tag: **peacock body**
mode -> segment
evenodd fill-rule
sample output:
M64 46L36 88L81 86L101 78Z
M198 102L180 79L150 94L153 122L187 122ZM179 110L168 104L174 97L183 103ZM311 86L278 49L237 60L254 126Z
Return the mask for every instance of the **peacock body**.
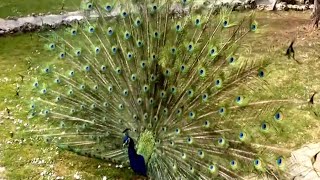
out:
M51 32L42 37L46 42L45 48L51 52L43 59L55 58L53 62L38 67L39 76L33 79L30 86L34 95L31 101L28 118L32 119L38 117L46 121L49 127L35 130L39 136L63 149L69 150L82 155L130 165L136 173L158 179L244 179L249 174L265 175L270 173L275 177L286 177L285 166L285 152L275 146L277 133L282 133L286 126L282 110L290 101L254 95L262 91L268 91L268 85L264 79L268 73L266 69L270 61L266 59L259 60L245 57L248 50L247 46L241 46L244 36L258 32L258 25L252 14L244 17L234 16L231 9L218 7L197 7L189 0L144 0L120 1L87 1L82 3L81 8L89 14L84 22L75 24L64 31ZM171 10L173 6L186 10L186 14L178 14ZM90 18L92 13L98 14L99 18Z

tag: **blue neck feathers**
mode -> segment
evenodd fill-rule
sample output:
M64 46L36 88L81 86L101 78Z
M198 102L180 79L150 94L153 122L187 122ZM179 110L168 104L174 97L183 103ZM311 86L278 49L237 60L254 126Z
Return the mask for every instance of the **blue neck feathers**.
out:
M140 175L147 176L147 168L143 156L137 154L136 150L135 149L135 145L133 139L130 138L130 140L128 148L128 154L130 162L130 165L134 172Z

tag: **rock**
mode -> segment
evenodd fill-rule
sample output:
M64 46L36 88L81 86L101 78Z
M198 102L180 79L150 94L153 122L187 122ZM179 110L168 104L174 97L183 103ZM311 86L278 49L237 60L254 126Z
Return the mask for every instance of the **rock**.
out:
M289 10L294 10L293 7L293 5L292 4L288 4L287 6Z
M244 2L245 6L248 5L248 8L245 9L253 9L257 8L257 2L254 0L247 0Z
M320 171L320 155L319 152L316 156L315 161L313 165L314 168L317 173L319 173Z
M267 6L265 5L260 5L262 4L258 5L257 4L257 9L261 11L266 9Z
M14 16L13 16L9 16L5 19L12 20L17 20L19 18Z
M320 167L320 154L318 158L318 155L320 151L320 143L316 144L310 144L306 145L299 149L291 153L291 156L288 162L288 172L291 177L289 178L292 178L296 180L309 179L315 179L313 180L320 179L320 178L317 173L319 173Z
M307 7L304 5L289 5L291 4L287 5L288 9L292 10L299 11L307 10Z
M235 7L234 11L235 10L237 11L241 11L245 10L245 6L243 5L242 5Z
M310 5L309 6L310 9L314 9L314 5L312 4Z
M281 2L287 2L285 3L293 5L297 4L297 1L295 0L281 0Z
M285 10L285 11L289 10L288 5L287 7L287 3L283 2L276 4L276 9L281 11Z
M310 5L309 4L305 4L304 10L306 10L310 9Z
M304 11L308 9L304 6L299 6L299 11Z
M25 32L23 33L33 31L38 29L40 27L36 25L31 23L26 23L21 27L20 27L19 31L21 32Z

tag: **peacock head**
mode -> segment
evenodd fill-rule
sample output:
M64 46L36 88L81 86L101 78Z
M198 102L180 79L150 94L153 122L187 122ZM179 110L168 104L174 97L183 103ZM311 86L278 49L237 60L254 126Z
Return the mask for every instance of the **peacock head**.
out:
M129 144L131 140L132 139L128 136L125 136L123 139L123 147L128 146L126 145L130 145Z
M127 128L122 132L124 133L123 142L123 147L129 145L131 141L131 137L129 136L129 132L127 132L131 129Z

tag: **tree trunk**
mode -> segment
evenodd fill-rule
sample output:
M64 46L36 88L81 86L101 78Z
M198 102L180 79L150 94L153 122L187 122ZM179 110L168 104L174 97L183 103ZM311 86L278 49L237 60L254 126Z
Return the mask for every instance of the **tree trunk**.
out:
M320 0L314 0L314 4L313 15L312 14L313 18L312 16L314 22L312 23L314 23L313 26L317 28L318 28L319 24L320 16Z

